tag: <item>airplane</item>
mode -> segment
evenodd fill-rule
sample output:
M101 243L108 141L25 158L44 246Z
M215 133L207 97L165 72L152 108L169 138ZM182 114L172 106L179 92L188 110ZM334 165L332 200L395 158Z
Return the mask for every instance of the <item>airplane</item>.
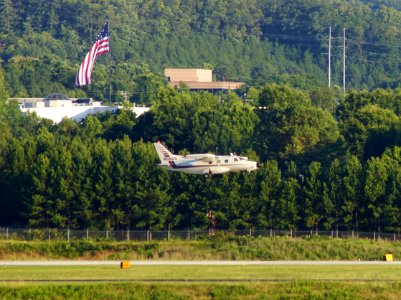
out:
M257 162L248 160L248 158L234 155L232 153L229 155L217 155L208 153L200 154L174 155L159 141L153 144L155 147L161 162L159 166L165 168L170 171L174 171L207 176L217 174L221 174L234 171L246 171L250 172L258 169L259 165Z

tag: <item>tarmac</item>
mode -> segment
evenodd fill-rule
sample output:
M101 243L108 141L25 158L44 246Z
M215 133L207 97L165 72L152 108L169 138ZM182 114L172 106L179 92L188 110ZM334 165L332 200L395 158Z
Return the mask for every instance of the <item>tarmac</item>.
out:
M161 265L184 266L209 265L216 266L247 266L251 265L272 266L347 266L378 265L401 265L401 261L394 261L390 262L384 261L310 261L253 261L238 261L216 260L189 261L167 260L139 260L135 261L129 261L131 266L146 266ZM0 261L0 266L78 266L91 266L114 265L120 265L121 261L91 260L27 260L25 261Z

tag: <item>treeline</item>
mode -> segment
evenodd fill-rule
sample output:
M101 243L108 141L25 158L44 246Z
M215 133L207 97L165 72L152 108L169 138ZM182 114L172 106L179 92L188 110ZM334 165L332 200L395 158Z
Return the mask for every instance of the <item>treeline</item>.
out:
M252 89L246 102L231 93L224 100L208 93L194 93L161 87L154 97L155 104L148 113L136 118L129 109L88 117L80 123L65 119L56 125L47 120L40 120L33 115L23 116L14 102L5 102L7 96L0 83L0 175L0 224L42 227L108 229L162 229L207 228L212 225L206 214L209 209L213 211L219 228L334 229L398 231L401 227L401 90L377 90L370 92L352 92L335 107L334 114L313 104L309 93L284 85L267 85L259 89ZM168 172L158 167L159 160L151 143L159 139L174 151L197 153L207 151L223 154L234 152L259 161L262 168L252 173L231 173L206 179L200 176ZM334 102L338 98L322 95L322 103Z
M110 22L113 101L122 100L119 90L127 91L132 102L153 103L152 98L144 97L144 93L155 93L163 77L163 70L167 67L202 67L213 68L217 79L243 81L261 87L267 82L287 83L309 90L318 86L327 86L327 56L321 54L328 53L328 29L332 26L333 38L333 84L342 84L342 33L346 29L347 64L346 75L348 88L396 88L400 83L400 37L401 9L398 1L346 0L279 1L269 0L185 1L124 1L28 0L0 0L0 58L4 67L7 88L11 97L24 96L41 97L52 92L64 92L72 96L89 96L103 100L108 99L108 59L101 57L94 68L94 85L84 89L73 89L74 74L108 16Z

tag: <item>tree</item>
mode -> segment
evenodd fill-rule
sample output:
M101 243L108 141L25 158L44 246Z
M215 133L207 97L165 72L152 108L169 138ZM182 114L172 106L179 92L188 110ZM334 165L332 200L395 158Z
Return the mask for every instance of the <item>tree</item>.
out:
M372 229L380 231L381 229L381 225L380 221L383 213L383 206L384 198L386 190L386 183L388 179L388 173L386 167L380 158L376 158L372 157L368 162L366 172L366 180L364 190L368 201L367 205L367 211L370 215L367 215L367 222L373 221L373 223L369 223L374 226Z
M277 224L276 228L281 229L290 229L294 230L298 228L300 204L299 202L300 186L298 182L295 178L289 178L286 179L283 183L282 188L277 206L276 214Z
M261 167L260 176L260 186L258 208L258 214L256 217L258 225L263 228L276 228L279 224L279 217L278 213L280 192L282 184L282 178L280 168L279 170L277 161L267 161L265 165Z
M107 229L113 229L115 225L113 221L113 216L111 211L114 206L115 198L113 194L113 178L111 177L112 171L112 161L111 150L108 143L102 139L96 139L91 146L91 151L92 163L93 161L91 176L92 188L94 195L93 204L93 208L95 212L94 219L95 223L93 225L98 228Z
M329 200L330 204L328 203L325 204L325 214L329 220L328 223L334 223L337 230L338 230L340 221L342 217L342 202L344 198L343 193L343 182L342 180L343 176L342 171L341 164L339 159L334 159L331 165L328 178Z
M96 202L96 195L93 191L94 182L92 181L93 163L93 158L90 145L93 141L90 139L82 139L78 136L71 140L70 149L71 158L72 162L70 167L71 177L68 183L68 187L71 194L72 194L68 203L69 222L68 226L74 229L97 228L97 223L95 219L97 212L94 206Z
M400 195L401 191L399 187L401 178L401 168L400 164L401 160L401 151L400 147L394 147L386 150L382 157L382 160L386 167L388 175L388 178L386 186L386 190L383 207L383 216L381 220L381 224L382 228L386 231L400 231L400 218L401 212L400 205Z
M17 19L17 16L11 0L0 0L0 32L6 34L10 34L12 33L12 29L15 28L16 23Z
M140 142L133 145L133 158L137 165L134 171L132 182L134 193L131 200L131 208L135 212L132 216L132 222L136 228L149 229L166 229L168 225L168 217L172 208L169 204L170 202L170 196L168 192L170 188L168 177L164 177L162 171L158 167L156 162L158 159L152 144L147 144Z
M359 226L358 213L359 210L359 218L361 218L364 213L363 209L362 200L363 191L362 184L362 166L360 162L356 156L351 156L346 159L344 169L345 173L343 179L343 203L341 208L343 216L343 220L348 230L353 226L357 231Z
M260 121L256 135L256 146L263 160L270 157L279 158L287 158L301 154L334 142L338 139L339 133L336 122L332 116L326 111L312 106L309 98L302 92L288 86L278 86L273 84L264 87L260 93L260 97L259 102L262 108L257 111Z
M133 157L133 145L130 139L126 135L122 140L117 140L112 144L112 152L113 162L112 167L113 189L113 194L115 198L115 204L111 210L111 214L113 215L114 219L113 223L116 224L116 228L124 226L128 229L132 228L137 212L134 211L132 205L132 201L135 195L135 191L133 183L134 181L135 168L139 166L142 163L139 161L135 161Z
M312 162L309 167L305 180L305 184L303 188L304 195L303 212L306 227L312 229L318 230L320 223L323 217L324 202L325 192L324 185L320 179L321 173L321 164L318 162Z
M4 112L2 110L4 109L4 105L5 103L8 99L8 95L6 90L4 78L3 71L0 67L0 112L1 116Z
M9 127L0 121L0 127L1 131L0 136L0 168L1 172L0 179L0 216L4 224L13 225L17 225L26 224L31 205L30 201L31 196L29 191L31 184L30 177L31 165L34 157L30 155L29 146L32 138L26 137L18 139L12 136L12 132Z

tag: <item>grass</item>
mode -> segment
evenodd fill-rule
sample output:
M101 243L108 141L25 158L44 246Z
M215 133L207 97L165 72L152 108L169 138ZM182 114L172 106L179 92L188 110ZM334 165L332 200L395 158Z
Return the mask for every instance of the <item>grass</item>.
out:
M132 266L128 269L120 270L118 265L114 266L64 266L60 267L54 266L6 266L0 268L0 281L11 280L19 281L28 280L84 280L119 281L136 280L140 281L151 280L164 280L211 281L218 280L227 281L234 280L257 281L309 280L326 281L401 281L401 265L384 265L380 265L332 266L300 265L296 266L284 265L273 266L269 265L216 266L210 265L191 266L187 265L152 265Z
M401 250L401 242L378 241L361 239L340 239L323 237L303 238L273 237L248 237L220 236L194 241L184 241L180 240L143 242L121 242L82 240L69 242L63 241L0 241L0 260L63 259L86 259L119 260L127 259L132 260L141 259L168 260L296 260L379 260L387 253L393 253L396 259Z
M90 266L44 267L0 266L0 299L401 299L401 266L388 264L382 265L330 266L186 266L157 265L153 266L135 266L123 271L117 266ZM69 243L62 241L0 241L0 260L92 259L111 260L135 260L139 259L164 260L357 260L379 260L390 251L396 259L401 256L401 243L358 239L342 239L315 237L311 238L262 237L264 238L224 236L195 241L123 242L80 240ZM175 281L173 282L144 282L159 279ZM45 280L42 282L29 282L25 280ZM98 280L101 282L82 282L85 280ZM77 280L72 283L65 280ZM240 282L229 282L235 280Z
M126 270L120 270L118 266L72 267L1 267L0 276L0 299L401 299L401 266L387 265L379 266L134 266ZM125 282L129 280L176 280L183 279L188 281L186 282ZM244 280L255 280L251 282L205 282L204 279L227 280L231 279ZM30 279L41 280L77 280L77 282L23 282ZM92 279L113 280L113 282L79 282L85 279ZM14 282L4 282L4 280L17 280ZM192 278L196 282L188 282Z
M399 283L366 283L355 284L343 283L340 290L337 283L327 283L298 281L300 282L282 283L229 284L190 284L186 283L178 284L144 284L139 283L131 284L127 283L117 284L90 284L68 285L46 285L32 286L28 285L5 287L0 287L0 298L5 299L399 299L401 295L401 288Z

